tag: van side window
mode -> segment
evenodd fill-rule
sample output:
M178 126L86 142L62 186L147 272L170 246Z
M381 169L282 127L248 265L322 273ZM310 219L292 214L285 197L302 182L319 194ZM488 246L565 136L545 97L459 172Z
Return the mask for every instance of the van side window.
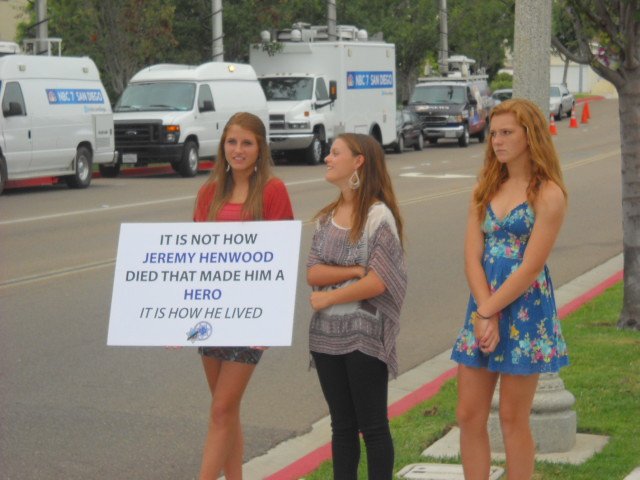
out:
M16 82L10 82L6 84L5 91L2 102L2 112L5 117L14 116L26 116L26 109L20 85Z
M209 86L202 84L200 88L198 96L198 110L201 112L214 111L214 105L212 95Z
M316 96L316 100L321 101L328 100L330 99L326 84L323 78L318 78L316 82L316 87L315 92Z

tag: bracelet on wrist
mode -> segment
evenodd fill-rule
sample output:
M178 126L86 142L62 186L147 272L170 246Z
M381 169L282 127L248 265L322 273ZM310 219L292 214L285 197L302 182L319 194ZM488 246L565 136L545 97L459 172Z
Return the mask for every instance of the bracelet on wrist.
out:
M492 317L485 317L480 314L476 311L475 311L471 313L470 321L472 325L475 325L477 320L488 320Z

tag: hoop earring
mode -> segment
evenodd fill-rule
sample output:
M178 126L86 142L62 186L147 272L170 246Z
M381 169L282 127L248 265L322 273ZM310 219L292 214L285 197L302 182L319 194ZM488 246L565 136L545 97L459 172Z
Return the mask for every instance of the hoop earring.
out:
M228 162L225 169L226 172L229 172L231 169L230 165Z
M355 170L350 178L349 177L348 183L349 187L353 190L357 190L360 187L361 183L357 170Z

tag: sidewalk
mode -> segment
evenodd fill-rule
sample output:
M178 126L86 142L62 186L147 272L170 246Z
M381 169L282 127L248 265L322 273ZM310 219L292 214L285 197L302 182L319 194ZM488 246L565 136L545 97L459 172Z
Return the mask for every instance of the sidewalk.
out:
M262 456L255 458L244 464L244 477L248 480L298 480L331 457L330 439L331 435L329 416L314 423L309 433L284 441ZM405 412L414 406L436 394L444 382L456 375L456 364L449 359L450 349L447 350L391 381L389 387L389 417L392 418ZM617 282L622 278L623 259L621 254L557 289L555 293L560 318L563 318Z

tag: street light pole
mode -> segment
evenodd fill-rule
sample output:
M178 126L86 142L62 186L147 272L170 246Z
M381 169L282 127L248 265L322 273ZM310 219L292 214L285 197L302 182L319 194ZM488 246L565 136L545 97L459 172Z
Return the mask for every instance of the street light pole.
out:
M212 52L212 57L213 61L220 62L224 61L223 34L222 11L222 0L212 0Z

